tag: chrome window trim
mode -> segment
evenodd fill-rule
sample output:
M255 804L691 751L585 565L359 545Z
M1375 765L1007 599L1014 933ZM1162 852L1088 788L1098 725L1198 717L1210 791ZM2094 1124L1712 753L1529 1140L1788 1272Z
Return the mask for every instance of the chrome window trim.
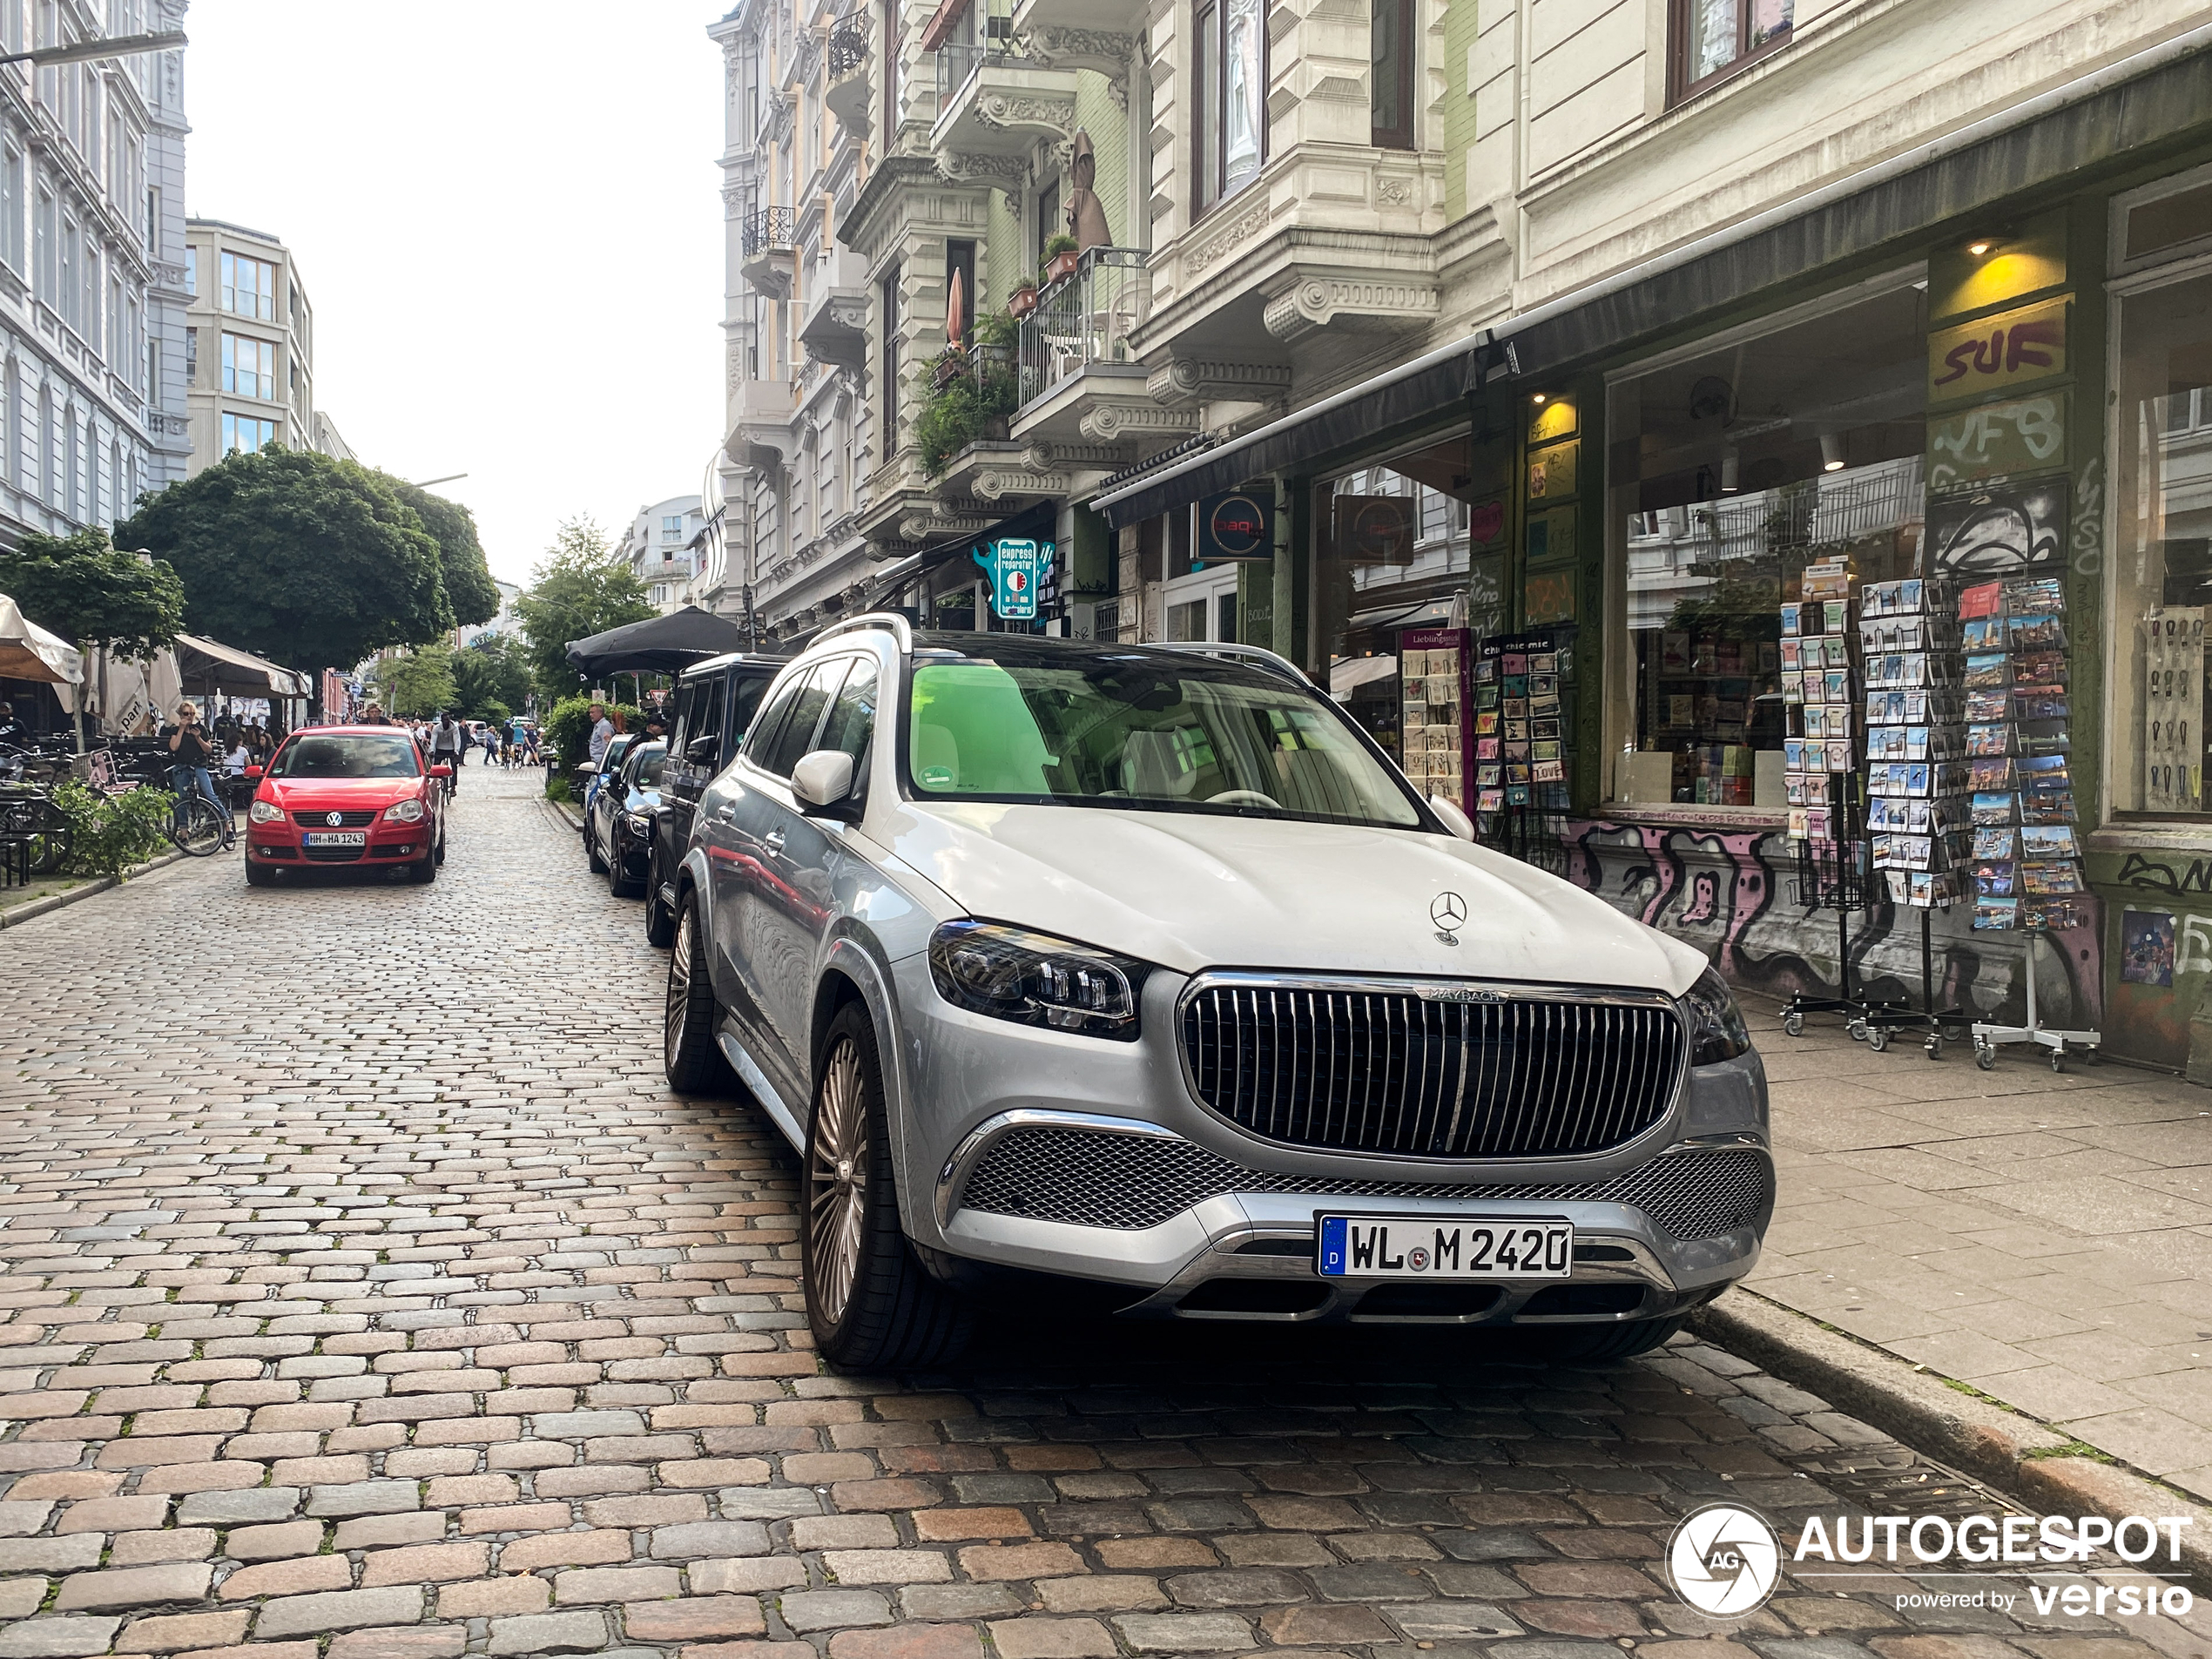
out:
M1179 1071L1189 1101L1214 1122L1259 1148L1456 1171L1473 1168L1572 1164L1612 1160L1670 1132L1685 1102L1691 1076L1695 1032L1681 1000L1660 991L1642 988L1413 975L1334 974L1263 970L1205 970L1190 979L1178 995L1173 1013L1174 1041ZM1184 1016L1190 1001L1217 986L1233 988L1416 995L1440 1001L1531 1001L1669 1009L1683 1030L1683 1060L1666 1106L1649 1126L1627 1140L1595 1152L1524 1157L1445 1158L1309 1146L1264 1139L1213 1109L1201 1096L1186 1042Z

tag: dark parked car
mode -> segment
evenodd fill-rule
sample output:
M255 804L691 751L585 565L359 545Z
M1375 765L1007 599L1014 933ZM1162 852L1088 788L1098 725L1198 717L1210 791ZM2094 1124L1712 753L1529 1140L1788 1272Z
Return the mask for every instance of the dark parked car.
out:
M667 752L665 743L656 741L632 745L623 754L618 767L604 778L585 822L583 832L594 866L606 867L611 893L617 898L636 897L644 893L650 860L654 816L659 804L658 788Z
M790 659L785 656L746 652L712 658L682 672L672 700L673 716L646 874L646 927L650 942L665 948L673 939L676 924L673 878L690 841L696 805L709 782L735 758L765 688Z
M592 874L605 874L605 868L591 831L592 818L600 793L601 778L614 776L619 770L625 752L637 740L636 734L617 733L610 738L601 759L584 770L583 815L580 834Z

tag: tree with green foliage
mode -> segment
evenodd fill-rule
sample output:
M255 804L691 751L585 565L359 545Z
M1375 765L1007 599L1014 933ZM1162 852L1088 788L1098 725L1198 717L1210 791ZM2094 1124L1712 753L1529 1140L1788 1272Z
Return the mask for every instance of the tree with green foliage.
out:
M442 644L435 644L385 661L378 666L377 678L388 711L406 718L422 718L457 706L460 700L453 669L454 652Z
M173 643L184 626L185 595L176 573L166 563L116 549L104 532L90 528L64 539L30 532L12 550L0 550L0 591L14 598L25 617L89 653L102 649L141 660ZM80 699L77 717L80 748L84 741L85 714Z
M499 612L500 593L489 572L472 512L465 506L379 471L374 475L413 509L440 550L442 583L456 626L466 627L490 621Z
M103 531L88 528L64 539L30 532L12 550L0 550L0 590L13 597L28 618L85 650L105 649L141 659L173 643L184 626L185 594L176 574L168 564L115 549Z
M182 583L189 628L303 671L349 666L386 647L427 644L454 625L442 583L441 546L413 509L374 473L355 462L272 446L258 454L237 454L144 500L138 512L116 529L122 543L145 547L171 563Z
M530 663L521 640L492 634L452 654L452 671L461 710L469 718L489 719L504 718L525 705L531 686Z
M517 601L535 685L550 699L573 693L583 684L564 654L570 643L656 614L642 583L612 546L605 532L589 516L563 521L544 559L532 573L532 584Z

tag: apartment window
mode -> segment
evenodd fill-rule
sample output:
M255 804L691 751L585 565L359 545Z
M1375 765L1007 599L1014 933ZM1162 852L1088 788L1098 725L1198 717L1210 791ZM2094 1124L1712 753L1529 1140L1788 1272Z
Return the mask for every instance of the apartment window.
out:
M185 286L187 293L196 298L199 293L198 273L199 265L197 247L187 246L185 256Z
M57 302L57 284L56 264L59 239L58 211L56 199L51 192L42 187L39 192L35 223L34 283L38 296L51 306Z
M4 383L5 407L4 421L0 427L4 432L6 452L3 466L0 466L0 475L10 487L23 488L26 482L23 454L22 405L23 388L20 367L12 356L6 362Z
M39 404L40 439L42 452L40 493L50 506L59 506L63 477L61 429L50 390L42 386Z
M188 387L196 386L199 354L198 328L188 327L185 332L185 377Z
M160 194L158 187L150 187L145 192L145 212L143 238L148 256L158 259L163 251L161 233Z
M279 442L277 423L272 421L225 411L220 417L221 439L220 447L223 455L227 456L242 452L257 453L266 446Z
M902 47L900 24L901 0L883 0L884 23L883 38L885 44L880 57L884 84L884 114L883 152L887 155L895 145L899 118L900 53Z
M1256 179L1265 155L1265 51L1263 0L1198 0L1194 11L1194 137L1197 206L1203 210Z
M109 362L127 367L125 349L129 338L125 323L124 293L120 280L111 273L107 284L106 337L105 356Z
M1794 0L1672 0L1671 30L1673 97L1678 99L1700 91L1753 59L1787 43L1792 24Z
M957 239L946 243L947 281L947 303L949 307L952 285L956 277L961 286L963 312L961 345L964 348L973 344L978 305L975 266L976 245L973 240Z
M142 389L150 407L158 409L163 406L163 390L160 374L160 346L158 339L149 338L144 345L144 379Z
M882 383L880 401L883 408L886 460L897 445L900 383L900 273L895 263L880 284Z
M683 517L679 515L663 516L661 523L661 540L667 543L677 543L682 542Z
M81 326L79 309L82 265L84 254L82 228L74 219L64 213L61 230L57 307L65 322L74 330Z
M24 274L25 161L24 152L10 142L0 150L0 258L17 273Z
M225 311L264 320L273 320L276 273L273 264L224 252L220 256L220 307Z
M225 332L221 339L221 390L239 395L275 401L280 396L275 368L275 343Z
M1414 0L1373 0L1371 30L1371 145L1379 148L1410 150L1415 147L1415 118L1418 57Z

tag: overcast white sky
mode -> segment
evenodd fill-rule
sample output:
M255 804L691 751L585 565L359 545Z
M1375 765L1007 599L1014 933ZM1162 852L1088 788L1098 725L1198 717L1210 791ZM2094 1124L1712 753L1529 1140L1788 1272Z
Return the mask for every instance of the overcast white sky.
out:
M415 481L466 471L468 479L440 489L474 509L494 574L523 580L563 517L587 512L617 532L641 505L696 490L721 431L720 53L703 29L729 9L721 0L194 0L186 17L187 212L274 233L295 252L316 316L316 400L363 461Z

